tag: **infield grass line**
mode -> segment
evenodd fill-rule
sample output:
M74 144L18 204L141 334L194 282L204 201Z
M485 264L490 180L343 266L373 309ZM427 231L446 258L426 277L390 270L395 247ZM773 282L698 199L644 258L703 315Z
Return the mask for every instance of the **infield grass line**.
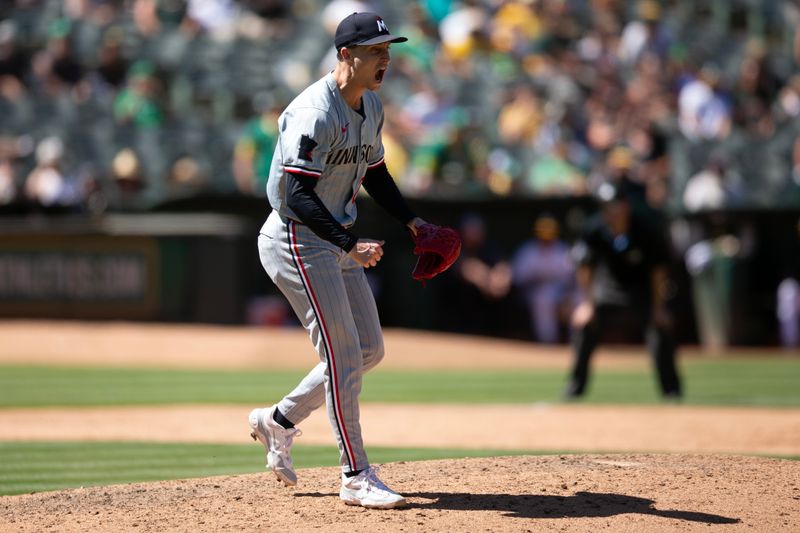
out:
M7 495L46 491L72 487L82 487L148 481L266 472L263 447L253 444L232 445L171 443L109 442L0 442L0 495ZM516 455L538 455L555 453L524 450L481 450L367 447L372 463ZM319 446L297 445L292 448L293 462L298 469L337 465L339 454L335 446Z
M0 366L0 408L196 404L240 404L259 405L278 399L297 384L305 373L299 371L161 370L149 369L60 367L56 366ZM567 377L564 373L552 370L476 371L400 371L379 369L365 376L361 398L363 402L400 403L477 404L558 402ZM800 359L753 359L693 360L681 365L686 394L684 404L693 405L800 407ZM594 372L584 404L655 404L660 402L653 371L646 370L625 372L602 370Z
M26 442L0 442L0 496L73 488L150 481L255 473L265 473L263 447L253 444L200 444L178 443L104 442ZM425 448L367 447L370 458L374 464L393 462L522 455L546 455L553 456L577 454L608 455L615 452L509 450L429 449ZM338 454L335 446L296 445L291 449L295 465L298 469L338 465ZM798 460L797 456L759 456Z

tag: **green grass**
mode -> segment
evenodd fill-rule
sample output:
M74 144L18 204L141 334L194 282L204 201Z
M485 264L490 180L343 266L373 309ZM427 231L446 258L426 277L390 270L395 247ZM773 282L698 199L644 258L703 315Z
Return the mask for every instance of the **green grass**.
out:
M218 403L259 404L277 400L298 382L303 373L290 371L153 370L148 369L0 366L0 407L150 405L192 403ZM565 379L564 372L549 370L479 371L377 371L366 375L362 396L364 402L481 403L529 403L558 401ZM694 359L680 365L685 384L687 404L798 407L800 402L800 359L752 358L745 359ZM659 402L653 372L648 369L640 372L597 371L593 377L585 403L653 404Z
M208 371L18 366L0 366L0 408L24 407L144 405L195 403L262 404L279 399L302 377L302 372L278 371ZM232 445L131 443L0 442L0 494L15 494L72 487L229 474L263 472L263 450L254 444ZM558 401L565 378L564 372L550 370L482 371L377 371L367 375L362 395L363 402L460 403L526 403ZM751 357L730 359L691 359L680 364L685 383L687 404L800 407L800 359ZM586 403L651 404L659 402L653 373L649 369L637 372L598 371L594 375ZM373 462L542 453L534 451L367 448ZM333 446L297 446L292 449L297 468L336 465L338 453Z
M0 496L80 487L99 486L123 483L265 472L263 448L254 444L232 445L168 443L111 442L0 442ZM504 450L475 450L367 447L371 462L376 464L388 462L428 460L454 458L521 455L560 455L579 452ZM334 446L311 446L297 445L291 448L295 466L300 469L338 464L338 452ZM785 459L800 459L796 457L781 457Z
M264 449L254 444L238 445L137 443L128 442L6 442L0 444L0 496L70 488L134 482L264 472ZM467 450L367 447L371 463L485 456L531 455L538 452L498 450ZM296 445L291 449L296 468L338 465L338 452L334 446L310 446Z

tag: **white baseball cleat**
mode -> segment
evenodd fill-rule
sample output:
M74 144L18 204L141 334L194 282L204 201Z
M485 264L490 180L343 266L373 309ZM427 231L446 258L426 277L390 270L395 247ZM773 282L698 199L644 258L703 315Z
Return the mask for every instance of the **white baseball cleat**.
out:
M250 435L253 439L261 442L265 448L267 460L267 468L271 469L278 479L288 486L295 486L297 482L297 477L293 467L290 449L294 438L303 434L298 428L285 429L273 420L273 415L277 405L270 408L257 408L252 410L249 415L249 424L252 431Z
M378 468L372 466L353 477L342 476L342 485L340 491L340 498L348 505L362 506L366 508L387 509L402 507L407 505L405 498L387 487L378 477Z

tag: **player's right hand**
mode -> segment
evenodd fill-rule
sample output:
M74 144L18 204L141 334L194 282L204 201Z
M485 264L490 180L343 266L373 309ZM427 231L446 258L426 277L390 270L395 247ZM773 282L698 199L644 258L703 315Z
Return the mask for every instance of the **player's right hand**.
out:
M350 250L349 255L358 263L365 268L373 267L377 265L378 261L382 258L383 252L382 246L385 241L380 241L369 239L359 239L354 247Z

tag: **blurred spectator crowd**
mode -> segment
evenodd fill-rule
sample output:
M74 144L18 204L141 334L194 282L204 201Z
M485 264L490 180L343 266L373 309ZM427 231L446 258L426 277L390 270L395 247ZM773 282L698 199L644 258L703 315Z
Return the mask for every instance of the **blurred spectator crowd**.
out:
M387 2L348 0L6 0L0 8L0 204L59 206L92 213L146 209L171 199L204 193L262 195L274 144L276 116L298 91L333 67L332 34L340 19L355 10L381 12L394 33L410 37L408 43L392 46L392 67L381 91L387 113L384 134L387 164L404 193L414 198L472 198L586 195L607 180L626 181L652 207L684 211L800 204L800 3L794 0L491 0Z

